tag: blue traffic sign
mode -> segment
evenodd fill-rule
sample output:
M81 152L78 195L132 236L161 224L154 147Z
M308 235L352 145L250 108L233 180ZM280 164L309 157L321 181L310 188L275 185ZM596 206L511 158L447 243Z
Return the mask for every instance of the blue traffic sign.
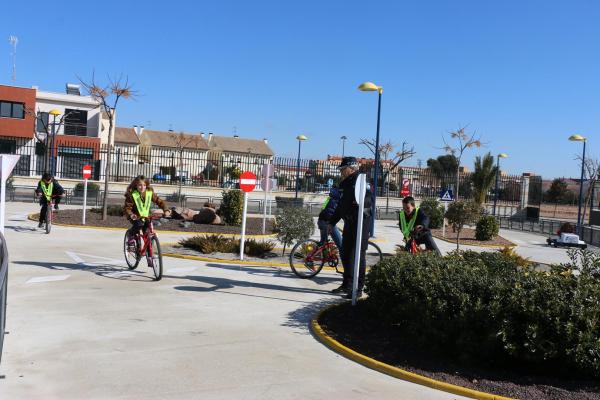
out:
M454 201L454 197L452 189L443 189L440 195L440 201L445 201L449 202L450 201Z

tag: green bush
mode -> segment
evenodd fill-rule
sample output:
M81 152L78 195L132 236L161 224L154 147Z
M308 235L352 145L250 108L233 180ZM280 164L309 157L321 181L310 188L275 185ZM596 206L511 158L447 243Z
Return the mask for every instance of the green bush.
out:
M499 232L499 224L494 216L482 216L477 223L475 235L477 240L484 241L490 240L497 236Z
M241 225L242 221L243 213L243 197L244 195L242 191L230 189L231 190L223 190L223 199L220 208L220 212L224 222L229 225Z
M275 231L280 242L284 243L283 253L285 253L285 249L295 241L300 241L308 239L314 232L315 226L312 216L304 207L285 207L280 209L275 219Z
M443 258L429 252L414 255L404 254L385 259L373 267L367 277L367 305L388 325L400 328L405 335L415 338L424 346L459 359L478 360L484 363L495 362L513 366L517 365L552 373L575 372L600 379L600 257L590 251L569 251L571 261L564 265L553 266L549 272L539 272L529 268L519 267L515 261L499 252L455 252ZM577 268L579 275L571 273Z
M423 200L418 207L429 217L430 221L430 229L437 229L442 227L444 218L444 206L440 204L438 200L434 198L431 198Z
M459 248L460 234L465 225L473 223L478 220L482 213L482 207L473 201L455 201L450 203L446 212L445 215L449 222L457 233L456 241L457 249Z
M183 247L198 251L204 254L209 254L217 252L224 253L240 253L240 240L238 239L225 237L221 235L214 234L212 235L196 236L182 240L178 243ZM255 257L263 257L274 249L275 245L274 241L258 241L254 239L245 239L244 254Z
M100 185L96 183L88 181L87 186L88 193L91 192L96 192L100 190ZM78 182L74 187L74 192L81 193L83 193L84 189L84 182Z
M119 205L108 205L107 208L107 214L110 216L122 216L124 215L123 206ZM102 214L102 208L92 208L91 207L90 212L95 213Z

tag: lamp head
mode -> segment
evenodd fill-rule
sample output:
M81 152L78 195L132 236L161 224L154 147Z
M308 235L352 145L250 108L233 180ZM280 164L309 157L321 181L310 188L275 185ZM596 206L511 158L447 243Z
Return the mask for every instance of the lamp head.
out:
M358 90L365 92L372 91L377 91L382 92L383 88L374 84L375 83L369 82L365 82L360 85L359 84Z
M499 156L497 157L502 158L508 158L508 154L504 153L501 153L497 155Z
M295 138L300 141L305 141L309 139L304 135L300 134L302 135L299 135Z
M61 114L60 110L57 109L53 109L49 111L49 114L53 116L57 116L61 115Z
M571 135L569 138L570 141L585 141L588 139L578 134L573 134L575 135Z
M342 135L340 139L343 140L347 140L347 137L344 135L343 137Z

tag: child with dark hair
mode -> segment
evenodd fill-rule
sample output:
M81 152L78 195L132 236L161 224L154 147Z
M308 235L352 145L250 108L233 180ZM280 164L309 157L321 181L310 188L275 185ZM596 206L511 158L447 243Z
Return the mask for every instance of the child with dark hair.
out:
M61 197L64 193L64 189L54 177L49 173L44 173L35 190L35 194L40 197L39 203L41 207L38 227L41 228L46 218L48 205L53 197L55 198L54 203L54 209L58 210Z

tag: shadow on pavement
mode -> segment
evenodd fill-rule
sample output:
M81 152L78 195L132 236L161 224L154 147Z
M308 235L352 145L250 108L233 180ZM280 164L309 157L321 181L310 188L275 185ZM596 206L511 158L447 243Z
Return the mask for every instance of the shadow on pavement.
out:
M129 270L123 267L102 263L63 263L49 262L27 261L15 261L10 264L42 267L50 270L63 271L87 271L106 278L122 280L133 280L129 278L143 278L144 282L146 280L154 281L153 276L147 275L146 276L142 266L142 271L137 270Z
M282 323L282 326L301 329L303 333L309 330L310 321L320 310L331 305L343 302L340 296L335 296L335 298L329 298L308 304L293 311L287 314L287 318L285 322Z
M289 269L278 267L250 267L238 265L211 263L207 263L205 267L233 270L246 272L252 275L284 277L292 279L300 279ZM319 285L322 285L334 282L341 281L341 274L339 277L333 276L317 275L317 276L309 280Z

